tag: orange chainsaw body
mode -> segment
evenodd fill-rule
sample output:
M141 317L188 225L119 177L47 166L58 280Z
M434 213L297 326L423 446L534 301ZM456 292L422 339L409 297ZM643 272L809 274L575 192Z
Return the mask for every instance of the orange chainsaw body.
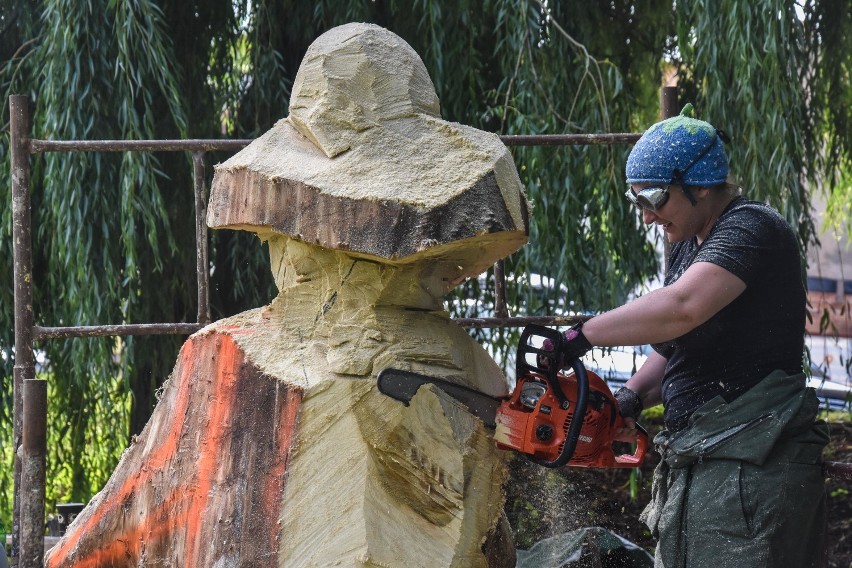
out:
M579 394L576 373L557 373L556 378L565 400L561 404L545 374L529 372L519 378L511 396L500 404L497 411L495 438L498 448L519 451L537 462L554 463L563 454L571 425L574 420ZM588 393L585 412L579 418L583 422L572 453L565 465L573 467L612 468L641 467L648 445L648 437L644 430L639 430L636 451L631 455L615 455L612 446L617 429L625 427L624 420L618 411L618 405L605 381L591 371L585 371L588 378Z

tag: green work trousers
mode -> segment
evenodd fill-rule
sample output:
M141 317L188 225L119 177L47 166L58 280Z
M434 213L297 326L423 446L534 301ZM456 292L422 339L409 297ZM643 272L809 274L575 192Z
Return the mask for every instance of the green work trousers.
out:
M804 375L789 376L776 371L729 405L719 398L709 402L697 411L684 431L673 434L663 431L654 441L663 459L655 472L652 501L643 513L643 518L658 539L654 566L668 568L779 568L820 567L825 529L825 504L822 451L828 440L826 425L815 421L818 402L812 390L804 388Z

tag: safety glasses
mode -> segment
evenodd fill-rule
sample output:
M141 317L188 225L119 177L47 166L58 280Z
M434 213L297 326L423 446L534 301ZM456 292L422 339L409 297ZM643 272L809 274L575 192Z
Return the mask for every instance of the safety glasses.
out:
M669 197L669 185L663 186L653 186L642 188L637 195L629 186L624 196L635 206L639 209L646 209L652 211L656 211L665 205Z

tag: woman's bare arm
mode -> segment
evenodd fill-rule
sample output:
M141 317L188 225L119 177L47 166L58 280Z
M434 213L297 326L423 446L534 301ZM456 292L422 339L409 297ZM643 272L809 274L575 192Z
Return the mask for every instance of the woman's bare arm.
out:
M583 327L583 332L592 345L605 346L638 345L668 341L683 335L705 322L739 296L746 289L746 284L731 272L715 264L707 262L697 262L688 268L684 274L673 284L653 291L626 304L589 320Z
M638 394L645 409L662 403L662 381L667 363L667 359L655 351L652 352L643 364L637 371L627 382L625 386Z

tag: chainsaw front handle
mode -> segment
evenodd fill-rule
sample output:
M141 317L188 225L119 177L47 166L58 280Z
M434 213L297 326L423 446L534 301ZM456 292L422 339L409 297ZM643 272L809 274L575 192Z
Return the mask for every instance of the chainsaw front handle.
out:
M557 468L566 465L572 458L582 429L587 407L589 387L587 372L580 358L571 361L571 366L577 378L578 396L572 420L560 455L554 460L550 461L537 458L531 456L527 456L530 461L548 468ZM567 401L560 388L554 372L554 376L551 384L553 389L560 394L562 399Z
M570 403L561 389L558 378L560 361L565 350L566 339L558 330L534 324L530 324L525 327L521 335L516 356L516 377L523 376L530 372L536 372L544 375L550 388L565 409ZM574 411L574 415L559 456L553 461L527 456L530 461L548 468L557 468L566 465L572 458L578 441L587 407L589 387L587 374L582 361L578 358L569 362L577 377L578 397ZM537 336L551 341L553 351L534 347L529 343L532 336ZM530 364L525 356L529 353L535 354L536 365ZM545 368L541 366L541 355L549 362Z

